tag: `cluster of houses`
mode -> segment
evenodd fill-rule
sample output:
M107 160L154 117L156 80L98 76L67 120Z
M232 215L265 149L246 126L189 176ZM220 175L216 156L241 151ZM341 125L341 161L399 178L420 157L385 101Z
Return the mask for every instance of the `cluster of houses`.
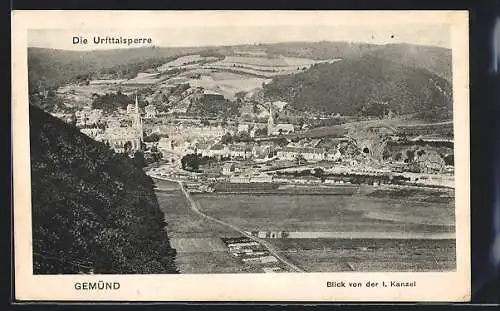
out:
M129 151L135 151L142 150L144 141L143 132L143 125L138 103L137 96L134 104L127 107L127 115L125 119L130 122L123 122L123 117L118 118L108 117L105 128L97 127L96 124L102 121L102 111L95 109L89 111L84 109L77 114L77 125L82 133L96 140L108 144L116 153L123 153ZM90 127L85 125L93 125Z
M276 239L284 238L288 238L289 235L288 232L284 231L253 231L248 233L259 238Z
M269 251L261 246L259 243L249 238L243 237L237 238L224 238L222 239L225 244L229 249L230 253L234 256L237 257L244 263L255 265L261 265L264 272L269 273L280 272L284 272L283 268L279 264L279 260L275 256L271 255Z
M94 126L100 121L103 115L103 111L100 109L93 109L89 107L86 107L81 110L75 112L76 124L77 127L81 127Z
M215 191L214 188L213 188L209 185L197 182L189 182L185 184L186 189L191 193L210 193Z
M327 150L323 148L304 147L296 146L287 146L282 148L271 143L251 144L244 143L240 144L225 145L218 143L211 146L204 144L200 144L195 147L193 151L204 156L220 158L229 158L245 160L265 157L273 154L280 159L293 161L301 158L309 162L330 161L338 161L342 159L342 155L337 148Z

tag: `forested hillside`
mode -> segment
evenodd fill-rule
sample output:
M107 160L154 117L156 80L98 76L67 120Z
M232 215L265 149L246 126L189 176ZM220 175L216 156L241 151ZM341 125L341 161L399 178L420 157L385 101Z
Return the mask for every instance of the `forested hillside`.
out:
M30 104L31 175L32 193L33 250L34 274L56 274L65 273L130 274L177 273L174 262L176 251L171 248L165 227L164 216L160 210L154 193L152 180L127 156L116 154L101 143L95 141L80 133L78 129L70 126L44 112Z
M28 64L30 88L31 91L37 87L40 83L45 87L50 89L80 79L85 79L89 77L94 77L100 73L106 72L112 69L123 71L123 74L130 78L139 71L158 66L174 57L187 53L192 53L200 51L200 48L162 48L153 47L149 48L142 48L90 51L72 51L38 48L28 48Z
M452 110L451 86L448 81L426 70L404 66L394 62L371 56L366 56L355 59L347 59L331 64L317 64L306 71L293 75L278 77L264 87L265 96L274 100L281 100L290 101L294 107L300 110L310 109L332 113L339 113L345 115L358 115L372 107L374 103L385 103L388 110L401 114L417 114L417 117L427 120L438 120L450 118Z
M379 45L360 43L338 42L289 42L283 43L252 45L243 45L216 47L194 47L170 48L160 47L107 50L82 52L37 48L28 48L28 66L30 73L30 82L38 84L40 80L48 87L104 72L121 73L129 78L139 71L156 66L175 57L193 53L197 53L206 56L217 56L232 55L235 49L256 48L264 50L269 56L282 56L301 57L317 59L331 59L335 58L352 59L368 55L391 60L407 66L426 69L439 75L451 81L451 50L437 47L402 44Z

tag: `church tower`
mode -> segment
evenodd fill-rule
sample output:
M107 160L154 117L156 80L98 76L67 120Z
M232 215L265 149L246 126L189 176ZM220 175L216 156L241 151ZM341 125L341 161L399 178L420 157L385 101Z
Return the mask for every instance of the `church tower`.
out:
M142 121L140 113L140 111L138 103L138 98L136 93L135 100L135 112L134 123L134 127L139 133L138 132L141 144L143 141L143 128Z
M268 120L267 133L269 137L273 132L274 130L274 122L272 109L272 105L271 103L269 110L269 116Z

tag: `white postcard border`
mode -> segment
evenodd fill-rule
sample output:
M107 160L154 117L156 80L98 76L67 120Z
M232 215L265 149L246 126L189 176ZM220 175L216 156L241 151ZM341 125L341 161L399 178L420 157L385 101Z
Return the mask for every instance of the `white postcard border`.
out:
M152 301L453 301L457 302L470 300L470 270L469 135L469 96L468 15L466 11L420 11L322 12L304 11L234 12L230 11L194 12L68 11L15 11L12 15L12 112L14 211L15 294L17 300ZM116 29L134 26L138 29L171 27L175 24L187 20L194 26L207 25L252 25L257 23L281 25L302 23L307 24L368 24L375 21L382 23L432 23L436 21L448 21L452 26L455 158L457 257L457 270L453 272L419 273L322 273L159 275L74 275L36 276L32 274L31 214L27 64L27 29L65 29L109 27ZM367 282L416 281L417 286L412 288L379 287L373 288L334 288L325 286L328 281ZM120 288L116 290L79 290L74 287L77 282L119 282Z

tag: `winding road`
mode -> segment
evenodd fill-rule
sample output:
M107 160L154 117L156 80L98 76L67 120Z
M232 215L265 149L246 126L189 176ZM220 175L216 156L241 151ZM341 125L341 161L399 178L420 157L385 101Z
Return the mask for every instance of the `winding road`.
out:
M182 181L177 180L163 177L158 177L150 174L150 176L157 179L169 181L178 183L182 191L189 203L189 208L196 213L207 220L215 222L230 228L260 244L266 249L282 263L288 267L294 272L306 272L306 271L290 262L289 260L280 255L277 249L271 244L264 240L254 236L231 224L208 215L200 211L198 203L194 200L188 191L186 190Z

